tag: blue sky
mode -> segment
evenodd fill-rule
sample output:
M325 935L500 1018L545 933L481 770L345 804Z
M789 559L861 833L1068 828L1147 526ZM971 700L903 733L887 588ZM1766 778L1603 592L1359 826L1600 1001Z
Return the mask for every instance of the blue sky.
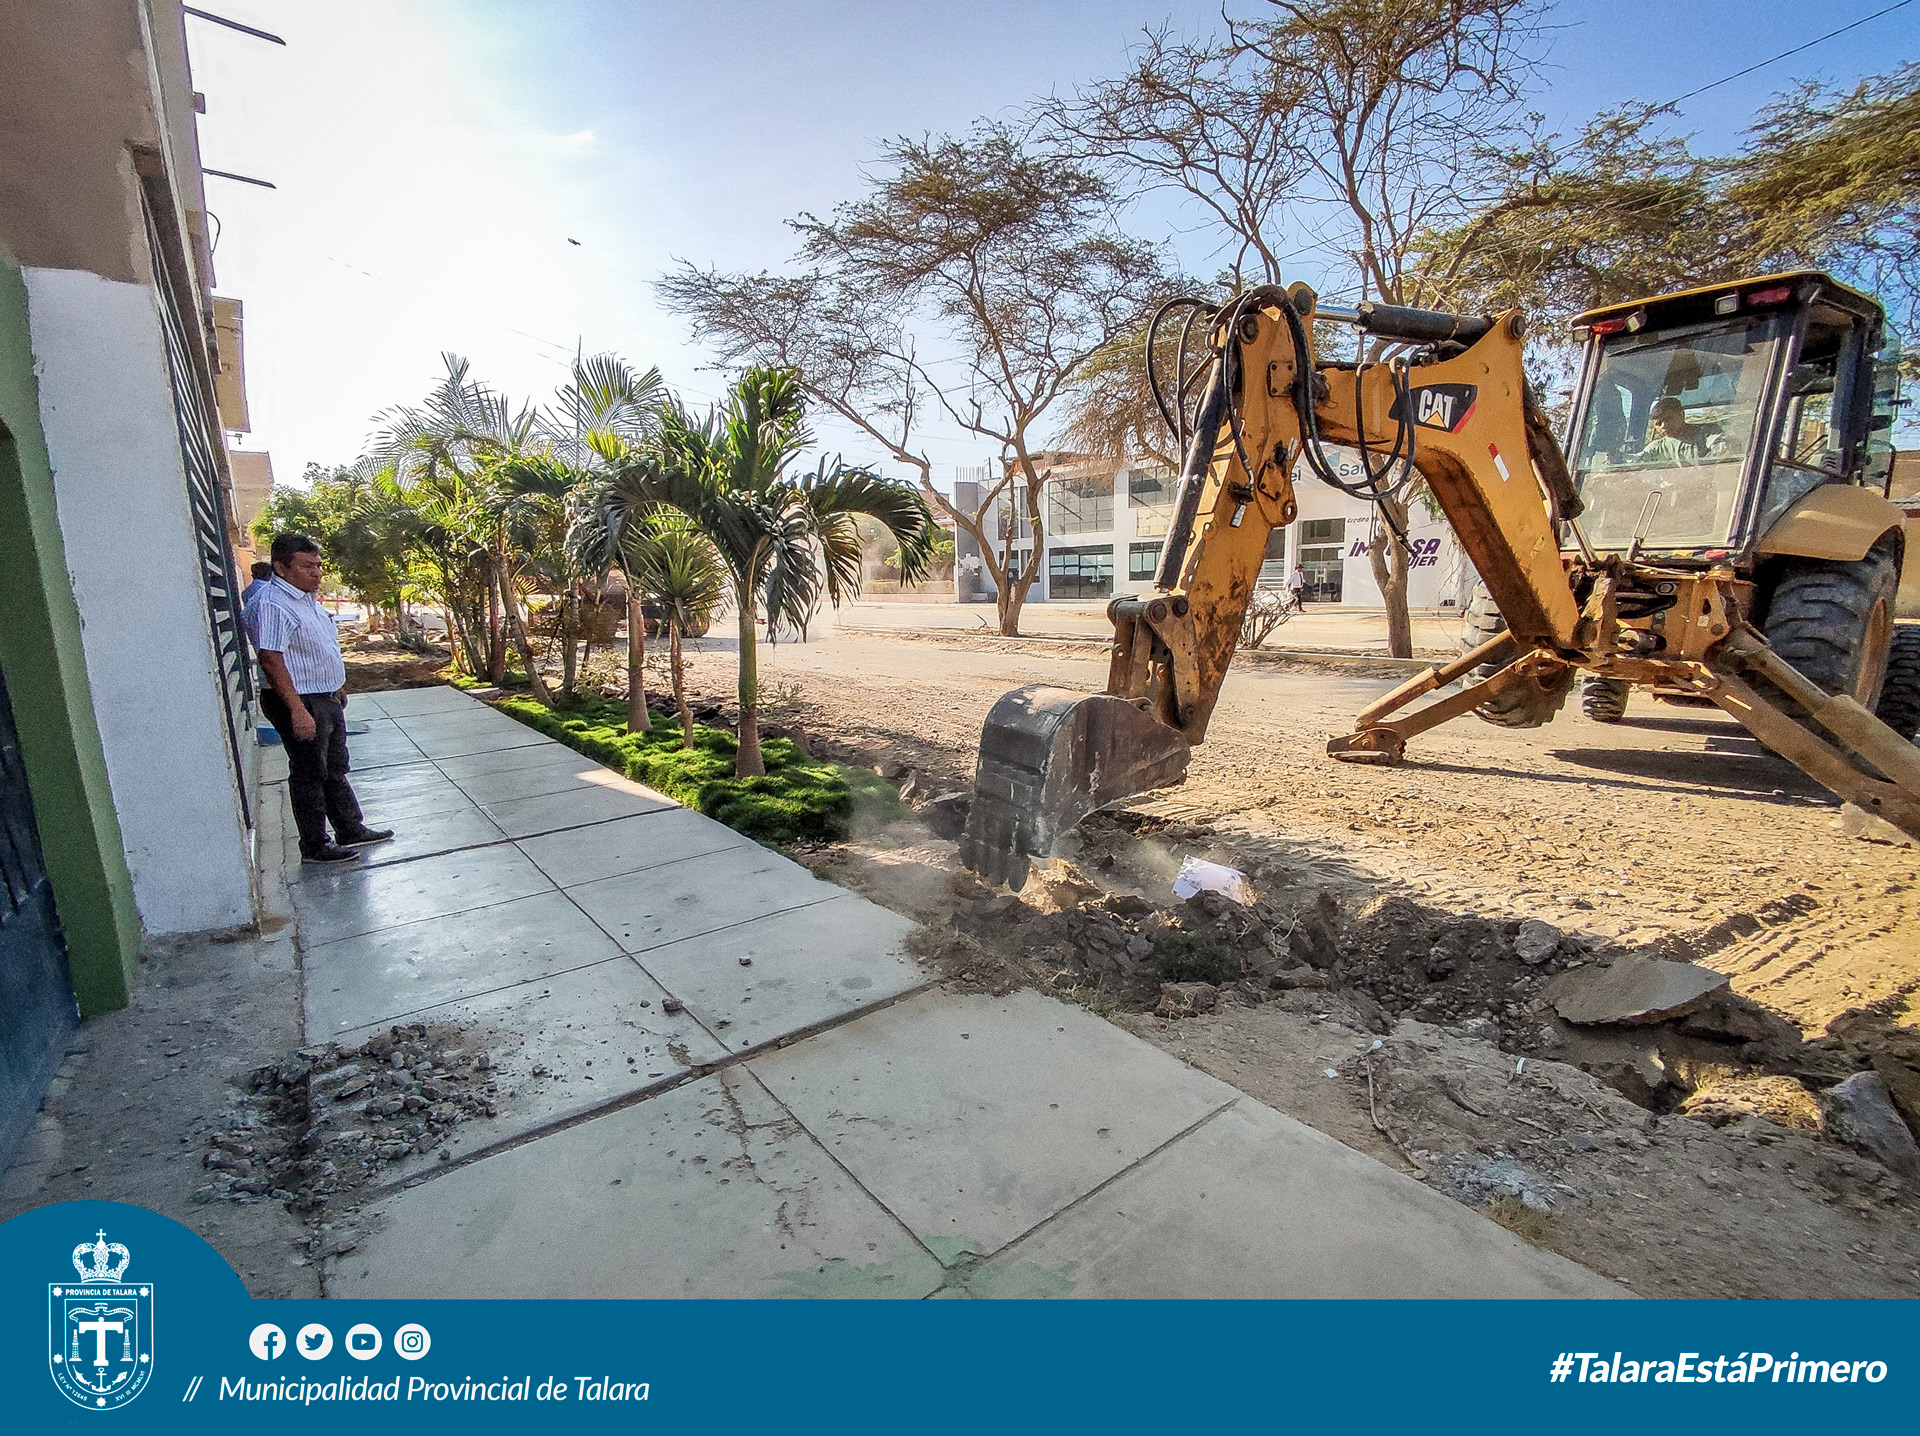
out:
M442 349L467 354L477 374L512 394L543 400L563 378L575 341L654 365L696 403L723 385L680 321L658 309L651 284L676 258L731 268L779 267L794 248L785 219L854 196L882 137L962 129L978 116L1011 113L1037 94L1118 70L1143 24L1211 31L1217 8L1141 0L939 3L598 0L202 0L202 7L286 36L282 49L188 18L207 165L274 180L275 192L210 178L209 206L219 219L218 288L245 301L254 447L271 449L279 478L294 479L307 461L342 462L357 453L379 408L419 398L436 376ZM1549 84L1536 103L1554 124L1571 127L1600 107L1631 99L1664 101L1883 7L1885 0L1812 7L1780 0L1677 4L1646 0L1570 0L1553 8ZM1681 126L1704 150L1729 149L1768 95L1801 77L1847 82L1920 54L1920 4L1687 102ZM933 435L937 464L980 463L992 457L976 440ZM849 432L822 425L822 441L856 459L879 459ZM1147 238L1167 240L1179 217L1152 206L1138 215ZM1185 236L1174 244L1191 269L1208 272L1207 246ZM1324 282L1304 260L1295 277Z

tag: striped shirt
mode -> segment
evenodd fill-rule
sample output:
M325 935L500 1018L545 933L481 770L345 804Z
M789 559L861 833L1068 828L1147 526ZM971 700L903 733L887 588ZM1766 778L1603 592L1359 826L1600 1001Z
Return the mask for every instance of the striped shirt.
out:
M302 694L337 693L344 685L346 676L334 620L322 609L315 596L305 593L276 575L258 589L243 610L243 623L257 651L280 653L296 691Z

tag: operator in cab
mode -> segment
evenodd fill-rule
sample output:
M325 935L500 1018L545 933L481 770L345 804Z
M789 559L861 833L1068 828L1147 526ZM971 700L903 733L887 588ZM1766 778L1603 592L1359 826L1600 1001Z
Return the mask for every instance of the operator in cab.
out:
M1656 400L1649 413L1647 439L1640 455L1641 462L1688 465L1700 462L1714 450L1715 430L1690 423L1679 398L1669 395Z

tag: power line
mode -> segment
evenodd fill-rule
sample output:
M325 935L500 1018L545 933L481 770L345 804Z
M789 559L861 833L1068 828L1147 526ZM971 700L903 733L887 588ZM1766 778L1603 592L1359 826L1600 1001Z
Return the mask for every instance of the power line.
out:
M1687 93L1667 103L1663 108L1678 106L1682 102L1736 80L1779 61L1816 46L1911 4L1914 0L1897 0L1895 3L1858 20Z

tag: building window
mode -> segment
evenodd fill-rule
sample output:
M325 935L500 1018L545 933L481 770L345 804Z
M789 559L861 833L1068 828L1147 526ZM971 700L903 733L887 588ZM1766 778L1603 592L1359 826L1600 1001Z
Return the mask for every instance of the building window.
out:
M1162 537L1169 531L1178 483L1177 476L1163 470L1133 469L1127 475L1129 507L1134 511L1134 533L1141 538Z
M996 503L997 532L1004 539L1010 532L1016 540L1031 540L1031 520L1027 517L1026 500L1026 484L1017 481Z
M1302 545L1315 544L1338 544L1344 542L1346 521L1343 517L1302 521L1299 541Z
M1094 475L1069 475L1056 480L1053 488L1051 524L1052 531L1059 534L1070 534L1111 531L1114 526L1114 476L1110 473Z
M1135 582L1150 582L1155 578L1163 545L1157 542L1131 542L1129 549L1129 580Z
M1115 554L1110 546L1050 549L1048 553L1048 598L1053 599L1102 599L1112 596Z
M1178 481L1176 476L1164 470L1132 469L1128 473L1128 494L1130 507L1172 507Z
M1310 602L1338 603L1342 601L1344 564L1344 551L1340 545L1320 547L1300 547L1298 561L1305 572L1306 582L1303 601ZM1344 525L1342 520L1325 521Z

